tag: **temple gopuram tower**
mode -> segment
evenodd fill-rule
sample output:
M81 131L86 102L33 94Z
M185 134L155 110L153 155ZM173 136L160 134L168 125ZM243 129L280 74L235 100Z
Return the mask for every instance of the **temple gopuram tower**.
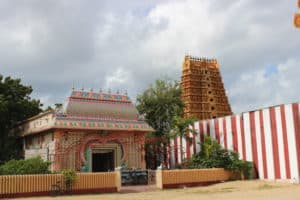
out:
M216 59L211 59L194 57L186 55L183 62L182 69L181 86L182 94L181 98L185 106L184 111L184 117L193 117L199 120L209 119L214 118L220 117L232 114L230 105L227 98L221 76L218 64Z

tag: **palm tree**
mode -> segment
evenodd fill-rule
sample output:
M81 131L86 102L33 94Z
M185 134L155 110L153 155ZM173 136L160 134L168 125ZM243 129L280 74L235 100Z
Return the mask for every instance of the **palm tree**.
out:
M195 123L196 120L195 119L190 117L186 118L184 118L176 116L175 118L174 116L173 125L171 131L170 137L173 138L177 136L182 137L189 141L192 141L192 138L191 138L189 133L196 134L196 132L193 128L189 128ZM181 156L183 159L183 151L182 140L180 140L180 150Z

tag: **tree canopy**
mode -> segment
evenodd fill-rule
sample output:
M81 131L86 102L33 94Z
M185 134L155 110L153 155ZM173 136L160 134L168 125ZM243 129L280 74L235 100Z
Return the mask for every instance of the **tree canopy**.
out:
M173 121L175 116L182 116L183 104L180 98L181 91L180 84L176 81L165 79L163 80L156 80L154 84L147 89L140 95L138 95L137 100L137 108L141 114L145 117L145 119L149 125L153 127L156 131L156 136L164 136L168 134L171 130Z
M31 99L29 95L31 94L33 90L31 86L25 86L21 83L21 79L13 79L10 77L3 77L0 73L0 163L12 158L16 158L19 152L16 143L16 139L13 135L9 135L9 131L19 122L35 115L41 112L41 105L39 100Z
M169 133L173 127L174 119L178 116L182 116L183 104L180 97L181 93L180 84L176 81L165 79L163 80L157 80L148 88L141 94L137 98L137 108L142 116L143 115L146 121L156 131L154 134L150 134L146 137L155 138L160 138L155 142L146 143L146 160L147 168L155 169L158 166L165 162L167 158L166 153L166 147L165 143L168 143Z

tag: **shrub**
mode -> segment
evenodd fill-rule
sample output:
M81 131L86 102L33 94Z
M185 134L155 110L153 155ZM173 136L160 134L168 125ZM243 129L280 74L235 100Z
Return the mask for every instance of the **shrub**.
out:
M218 142L212 139L208 136L206 136L203 143L200 143L201 147L201 151L197 154L193 155L191 159L188 162L188 167L191 168L224 168L231 171L240 173L242 176L248 179L253 177L253 163L248 161L240 160L238 154L235 152L228 150L224 149Z
M32 158L24 160L12 160L8 161L2 165L0 167L0 174L3 175L13 175L32 174L45 174L50 173L49 168L51 162L42 160L41 157L34 157L36 158Z
M73 183L75 182L76 178L76 173L74 169L69 169L62 171L62 172L64 179L64 183L67 190L70 190Z

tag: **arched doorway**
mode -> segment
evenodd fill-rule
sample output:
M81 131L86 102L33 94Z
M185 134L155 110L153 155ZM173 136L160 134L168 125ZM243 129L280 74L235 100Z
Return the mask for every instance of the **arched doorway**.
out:
M98 139L94 139L90 141L89 141L85 144L81 150L82 164L82 171L91 172L103 172L114 171L115 167L120 166L122 162L124 156L122 144L117 141L102 141Z
M115 159L115 150L110 149L108 150L97 150L92 152L92 172L100 172L113 171L116 166Z

